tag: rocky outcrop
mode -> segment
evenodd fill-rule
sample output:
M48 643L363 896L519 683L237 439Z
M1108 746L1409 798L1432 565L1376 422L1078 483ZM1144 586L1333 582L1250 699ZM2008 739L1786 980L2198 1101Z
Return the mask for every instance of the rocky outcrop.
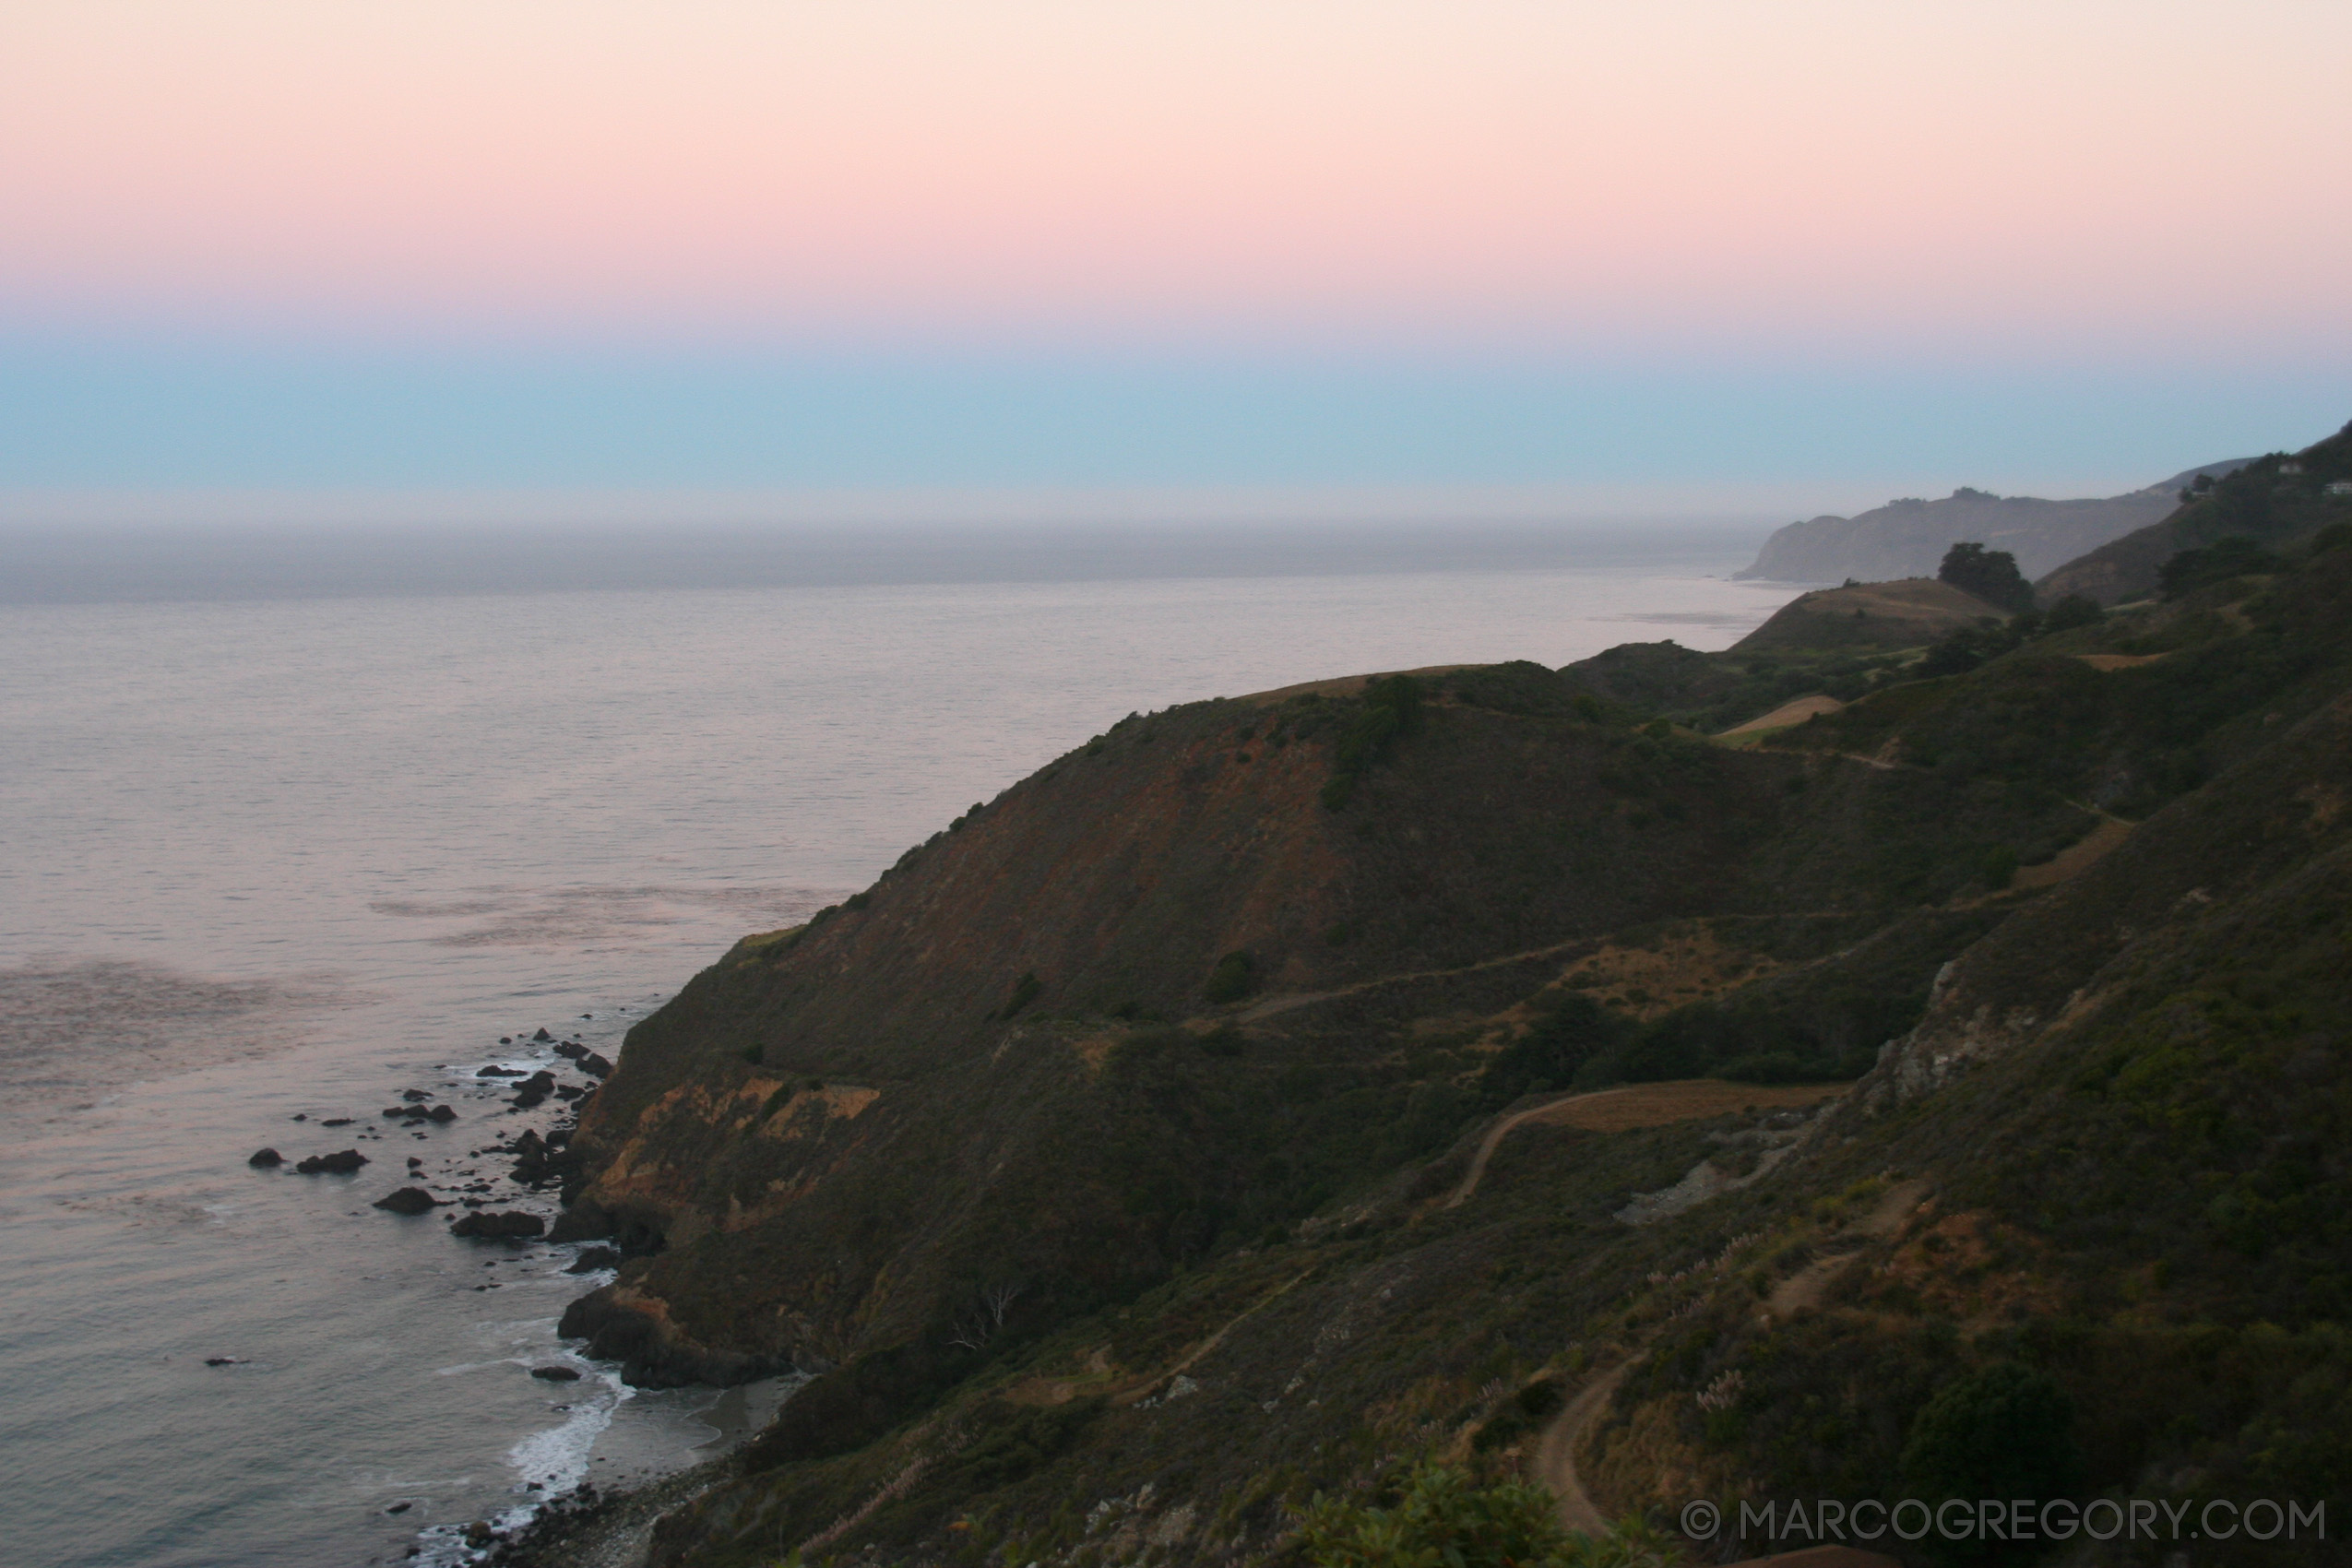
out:
M2352 844L2341 782L2352 762L2352 695L2320 708L2203 789L2176 802L2138 826L2123 845L2074 879L2043 896L1942 968L1934 984L1926 1014L1914 1030L1888 1043L1853 1103L1874 1115L1935 1090L1990 1058L2029 1048L2049 1030L2090 1028L2139 996L2148 980L2192 967L2184 955L2244 941L2238 929L2273 899L2294 897L2299 884L2340 861Z
M621 1363L624 1379L636 1386L659 1388L703 1384L724 1387L754 1380L779 1369L767 1358L704 1346L678 1329L662 1302L622 1287L612 1287L573 1301L560 1319L559 1331L564 1337L584 1340L589 1356Z
M398 1189L384 1197L374 1201L371 1206L395 1214L409 1217L420 1216L430 1212L440 1204L427 1191L411 1186Z

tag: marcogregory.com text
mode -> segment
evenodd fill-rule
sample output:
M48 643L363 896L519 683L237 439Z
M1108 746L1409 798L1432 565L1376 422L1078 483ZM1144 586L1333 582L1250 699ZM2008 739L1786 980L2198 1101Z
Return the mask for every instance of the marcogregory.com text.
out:
M1823 1498L1737 1503L1735 1520L1711 1500L1693 1500L1681 1510L1681 1528L1693 1539L1714 1538L1729 1524L1741 1540L1867 1542L1891 1538L1905 1540L2064 1541L2080 1536L2097 1540L2325 1540L2325 1501L2106 1499L2082 1503L2065 1499L1845 1500Z

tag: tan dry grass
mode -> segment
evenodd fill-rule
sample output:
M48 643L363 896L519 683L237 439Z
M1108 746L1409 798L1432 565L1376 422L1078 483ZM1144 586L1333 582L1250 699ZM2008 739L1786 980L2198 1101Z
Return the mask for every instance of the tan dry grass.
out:
M1793 699L1765 714L1722 731L1723 736L1739 736L1793 726L1818 716L1840 711L1847 705L1823 693Z
M1807 1106L1841 1095L1851 1086L1843 1083L1764 1086L1704 1079L1629 1086L1565 1102L1536 1112L1528 1120L1598 1133L1628 1131L1742 1111Z
M1689 1004L1718 996L1785 966L1758 953L1725 944L1710 926L1693 924L1674 929L1651 946L1605 946L1567 965L1555 984L1589 992L1617 1009L1645 1021Z
M2052 886L2073 878L2120 846L2131 834L2133 825L2117 818L2104 818L2094 830L2045 863L2021 868L2013 874L2011 884L2013 889L2030 890Z

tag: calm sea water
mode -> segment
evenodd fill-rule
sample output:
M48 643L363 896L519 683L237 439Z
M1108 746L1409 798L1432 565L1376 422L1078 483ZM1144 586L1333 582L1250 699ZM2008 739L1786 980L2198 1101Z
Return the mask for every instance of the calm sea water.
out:
M1129 712L1361 670L1526 658L1555 665L1625 640L1728 646L1791 592L1719 579L1744 563L1752 539L1530 568L1025 582L828 583L724 588L0 606L0 1536L12 1564L291 1567L460 1557L451 1531L580 1480L671 1467L764 1415L784 1390L631 1392L555 1340L556 1316L592 1279L563 1273L572 1248L480 1246L369 1207L406 1170L445 1185L499 1170L469 1153L519 1126L472 1075L484 1063L542 1064L518 1039L542 1025L612 1053L624 1028L743 932L785 924L855 888L950 818ZM357 1176L299 1177L247 1168L264 1144L293 1157L358 1146L372 1162ZM446 1098L462 1115L447 1129L411 1135L376 1116L407 1087ZM560 1363L585 1374L567 1384L529 1375Z

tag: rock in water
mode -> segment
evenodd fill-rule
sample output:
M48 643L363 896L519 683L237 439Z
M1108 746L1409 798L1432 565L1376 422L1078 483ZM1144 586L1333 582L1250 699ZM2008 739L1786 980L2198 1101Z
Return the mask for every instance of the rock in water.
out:
M457 1113L453 1108L445 1104L435 1105L428 1114L427 1119L435 1123L445 1124L457 1120Z
M421 1188L411 1186L399 1189L374 1203L371 1206L402 1216L416 1216L427 1213L439 1205L429 1194Z
M547 1365L532 1368L530 1373L533 1378L553 1382L569 1382L580 1380L581 1373L574 1368L559 1365Z
M530 1109L544 1101L555 1086L553 1075L550 1072L542 1070L532 1075L517 1087L517 1092L510 1103L520 1109Z
M263 1147L255 1152L249 1158L248 1165L256 1168L274 1168L283 1164L283 1157L273 1147Z
M621 1260L621 1254L612 1247L598 1245L585 1248L565 1270L566 1274L586 1274L616 1267Z
M550 1042L553 1038L544 1027L537 1029L531 1039L534 1043L543 1043Z
M543 1234L546 1225L539 1216L521 1211L482 1212L469 1214L456 1221L450 1229L453 1236L494 1240L521 1240L536 1238Z
M352 1173L370 1161L356 1150L346 1150L325 1155L309 1157L298 1162L295 1168L300 1174L336 1173Z
M614 1069L614 1064L600 1053L591 1051L580 1060L580 1066L583 1071L600 1078L608 1076Z

